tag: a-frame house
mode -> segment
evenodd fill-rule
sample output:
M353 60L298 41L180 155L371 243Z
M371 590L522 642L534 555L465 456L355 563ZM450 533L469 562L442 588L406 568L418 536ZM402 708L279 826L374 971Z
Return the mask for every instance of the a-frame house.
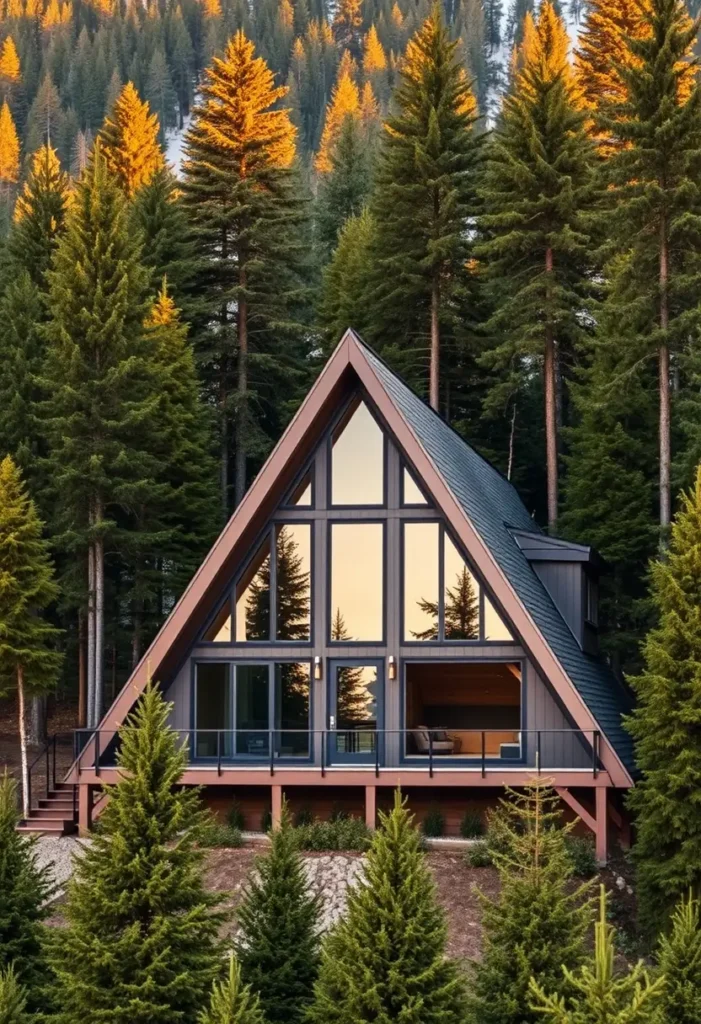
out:
M131 677L74 763L65 784L76 786L80 825L89 828L95 795L102 783L115 781L115 735L151 676L173 704L171 722L188 746L190 763L183 782L204 786L204 799L223 812L236 798L255 829L266 806L278 817L283 791L292 805L325 815L335 805L364 813L370 824L398 784L418 811L437 804L454 832L463 813L494 803L505 783L518 787L536 772L551 778L565 802L595 834L599 861L605 861L611 827L625 831L621 792L632 785L632 746L622 724L629 696L597 655L596 600L600 564L592 549L547 537L536 527L514 488L419 398L351 331L347 332L231 519Z

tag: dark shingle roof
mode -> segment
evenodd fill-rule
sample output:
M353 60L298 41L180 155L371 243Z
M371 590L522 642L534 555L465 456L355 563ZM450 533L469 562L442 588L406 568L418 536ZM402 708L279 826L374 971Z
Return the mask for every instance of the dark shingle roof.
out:
M619 757L631 773L634 769L633 745L630 737L623 727L621 718L630 708L630 699L625 689L602 661L584 652L509 529L539 530L512 485L399 379L367 346L363 346L369 360L392 401L405 418L492 554Z

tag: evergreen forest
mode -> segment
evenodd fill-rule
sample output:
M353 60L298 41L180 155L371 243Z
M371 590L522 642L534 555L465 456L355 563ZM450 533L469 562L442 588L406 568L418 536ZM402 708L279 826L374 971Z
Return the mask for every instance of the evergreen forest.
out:
M554 534L594 545L609 566L601 594L601 645L617 673L633 676L643 668L642 638L660 619L648 592L648 566L667 550L679 494L692 485L701 455L701 105L696 4L675 0L181 0L1 0L0 21L0 447L8 523L31 501L37 579L33 607L45 613L42 663L27 671L28 701L50 693L79 702L80 723L93 726L130 674L347 327L351 326L459 432L514 483L537 522ZM470 605L467 578L454 591L456 635L472 635L461 609Z

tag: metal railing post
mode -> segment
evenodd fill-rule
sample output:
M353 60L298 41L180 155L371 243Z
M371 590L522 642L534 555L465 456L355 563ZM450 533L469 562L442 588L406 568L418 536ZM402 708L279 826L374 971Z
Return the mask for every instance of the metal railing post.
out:
M96 777L100 777L100 733L97 729L94 734L95 738L95 773Z
M50 767L50 755L49 742L47 741L45 748L45 771L46 775L45 782L45 794L47 801L49 796Z
M217 766L218 776L221 776L222 772L221 763L221 731L217 729Z
M432 731L428 729L429 745L429 777L433 779L433 746Z
M598 770L600 747L600 733L597 729L593 734L593 741L592 745L593 755L593 776L596 780L598 776Z
M320 765L322 778L324 778L326 773L326 735L326 731L322 729L320 736Z
M486 775L486 743L485 732L486 731L482 730L481 735L481 773L483 779Z
M274 757L273 730L269 730L269 751L270 773L271 777L275 775Z

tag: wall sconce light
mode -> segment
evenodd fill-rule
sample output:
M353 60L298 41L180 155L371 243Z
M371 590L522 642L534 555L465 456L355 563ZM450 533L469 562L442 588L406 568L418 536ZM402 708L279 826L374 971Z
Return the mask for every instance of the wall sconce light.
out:
M394 655L390 655L388 659L388 676L389 680L396 680L396 660Z
M322 669L322 660L320 656L314 656L314 680L321 680L323 676Z

